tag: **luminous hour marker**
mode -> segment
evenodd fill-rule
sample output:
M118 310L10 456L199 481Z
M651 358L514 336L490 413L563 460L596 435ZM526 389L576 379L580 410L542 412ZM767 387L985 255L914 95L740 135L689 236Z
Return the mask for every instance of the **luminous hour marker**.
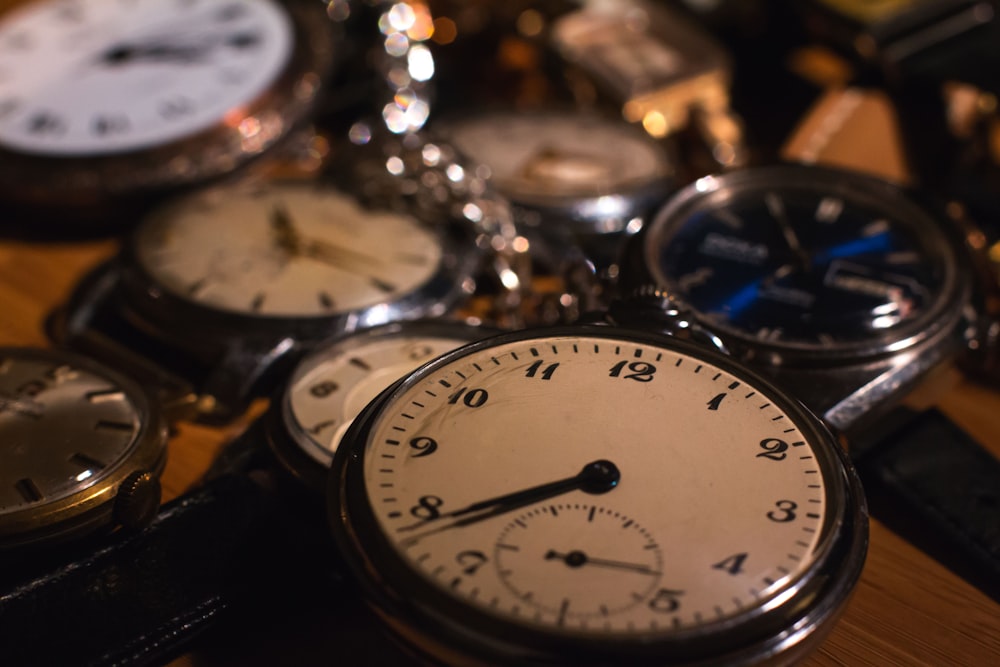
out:
M920 255L914 251L901 251L887 254L883 259L890 264L915 264L921 261Z
M87 470L99 470L105 468L105 464L85 454L79 453L75 453L69 457L69 461Z
M784 204L781 198L774 193L767 193L765 196L765 204L772 216L776 218L784 218L785 214Z
M111 431L118 432L131 432L135 429L132 423L108 421L109 420L100 420L94 426L95 430Z
M884 219L879 219L870 223L861 229L861 234L868 237L875 236L889 231L890 227L888 222Z
M819 203L816 210L815 217L818 222L831 223L837 220L843 210L844 204L843 200L831 197L825 197Z
M86 400L95 404L121 400L125 399L125 395L123 391L115 389L109 389L107 390L100 390L89 392L85 395Z
M713 212L714 217L719 220L732 229L741 229L744 225L743 221L730 209L722 208Z

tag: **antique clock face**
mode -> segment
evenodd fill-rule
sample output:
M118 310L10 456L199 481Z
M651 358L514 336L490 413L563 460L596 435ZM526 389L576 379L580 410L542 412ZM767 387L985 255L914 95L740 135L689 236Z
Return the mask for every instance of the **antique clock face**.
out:
M53 157L97 156L151 148L193 135L223 122L227 114L254 100L279 76L293 52L293 27L287 12L272 0L175 1L163 2L120 0L51 0L27 5L0 20L0 145L12 150Z
M569 329L541 334L522 332L478 342L429 365L371 406L348 433L335 460L331 483L334 530L350 557L381 573L375 586L387 589L382 602L414 598L468 633L532 646L553 645L554 664L572 664L574 652L594 651L623 661L659 647L665 654L700 643L717 659L733 648L726 643L783 607L795 609L792 599L823 566L834 544L845 540L844 527L859 520L860 500L846 482L845 464L831 437L792 401L723 358L686 346L619 330ZM856 577L862 541L851 546L851 564L834 578L844 583ZM391 611L407 626L407 613L422 614L404 603Z
M325 317L370 308L414 294L438 275L444 252L440 237L408 216L364 209L349 196L334 189L310 183L277 183L259 190L224 189L186 199L153 215L140 227L133 243L137 262L156 284L179 299L212 309L254 317Z
M900 343L918 338L954 319L961 304L956 248L944 225L889 185L856 174L803 166L751 170L702 179L677 195L657 214L644 232L641 262L653 280L687 304L712 328L756 344L813 352L857 350Z
M513 113L487 114L453 122L447 129L450 141L474 162L487 165L498 190L516 202L554 203L569 198L622 194L653 181L666 179L672 172L672 166L662 150L649 136L620 121L612 121L574 112L533 114Z
M285 419L299 447L316 462L327 468L343 435L361 410L384 389L422 364L471 341L484 337L493 330L447 321L423 321L398 323L354 333L315 350L299 364L290 381L284 397Z

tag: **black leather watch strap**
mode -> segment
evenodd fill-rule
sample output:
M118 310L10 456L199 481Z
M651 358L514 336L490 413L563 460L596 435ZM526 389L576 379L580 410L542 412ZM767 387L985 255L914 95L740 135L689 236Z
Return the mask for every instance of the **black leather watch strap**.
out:
M3 648L2 662L13 665L139 665L162 664L226 613L263 605L277 605L293 591L314 590L316 582L302 583L311 566L291 567L289 563L302 557L300 527L284 513L269 491L245 476L224 476L165 506L148 530L130 536L112 535L83 555L69 552L63 562L45 567L7 567L0 584L0 644Z
M995 599L1000 601L1000 461L939 410L930 409L918 414L864 453L856 463L864 485L872 515Z

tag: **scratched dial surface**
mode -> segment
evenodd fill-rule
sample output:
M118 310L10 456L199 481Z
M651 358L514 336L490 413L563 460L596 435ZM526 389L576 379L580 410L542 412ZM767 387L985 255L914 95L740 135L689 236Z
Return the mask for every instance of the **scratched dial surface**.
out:
M942 225L886 187L835 172L804 167L796 169L749 171L736 177L706 178L693 185L657 215L647 230L643 261L657 283L670 289L714 328L753 341L806 350L856 346L888 338L903 339L927 329L949 305L956 280L956 262L952 244L942 232Z
M353 198L336 190L303 183L285 182L257 190L223 189L186 199L146 220L136 234L134 246L139 265L166 290L181 299L217 310L258 317L319 317L330 316L376 306L415 292L437 274L443 253L439 237L409 216L363 209Z
M494 344L477 344L432 365L398 389L367 422L348 433L350 451L362 452L362 473L365 496L381 539L388 542L403 566L443 596L505 622L556 632L617 637L662 636L731 621L772 601L809 571L827 541L833 516L842 510L829 492L837 473L828 436L818 436L810 419L775 392L734 366L685 347L588 329L582 334L514 335Z
M290 59L295 41L288 12L272 0L243 0L172 2L117 0L50 0L27 4L0 21L0 144L22 152L59 156L105 155L149 148L185 138L222 122L228 113L253 101L272 84Z
M115 381L98 373L57 358L49 360L42 356L14 355L0 350L0 498L0 516L44 503L60 500L94 484L114 471L116 466L135 447L141 431L140 411L127 394Z

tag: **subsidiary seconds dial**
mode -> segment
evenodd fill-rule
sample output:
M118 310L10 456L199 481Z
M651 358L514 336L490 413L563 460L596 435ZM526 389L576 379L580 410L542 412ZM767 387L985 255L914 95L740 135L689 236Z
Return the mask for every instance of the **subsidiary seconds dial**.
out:
M814 418L773 388L722 357L673 341L615 329L577 328L541 333L521 332L483 341L437 360L373 403L347 434L334 462L334 529L347 553L381 572L378 585L387 591L374 604L395 605L394 600L420 599L443 614L459 613L465 632L528 642L555 636L561 660L588 645L619 658L642 654L658 643L667 652L705 640L699 650L720 651L733 626L746 625L741 633L768 633L790 621L776 610L797 614L785 601L820 583L815 574L832 564L829 557L849 542L850 559L838 558L835 567L849 569L825 581L840 589L856 576L864 546L858 535L860 502L835 443ZM413 443L434 441L430 455ZM393 615L416 613L403 602ZM827 605L840 594L814 596Z

